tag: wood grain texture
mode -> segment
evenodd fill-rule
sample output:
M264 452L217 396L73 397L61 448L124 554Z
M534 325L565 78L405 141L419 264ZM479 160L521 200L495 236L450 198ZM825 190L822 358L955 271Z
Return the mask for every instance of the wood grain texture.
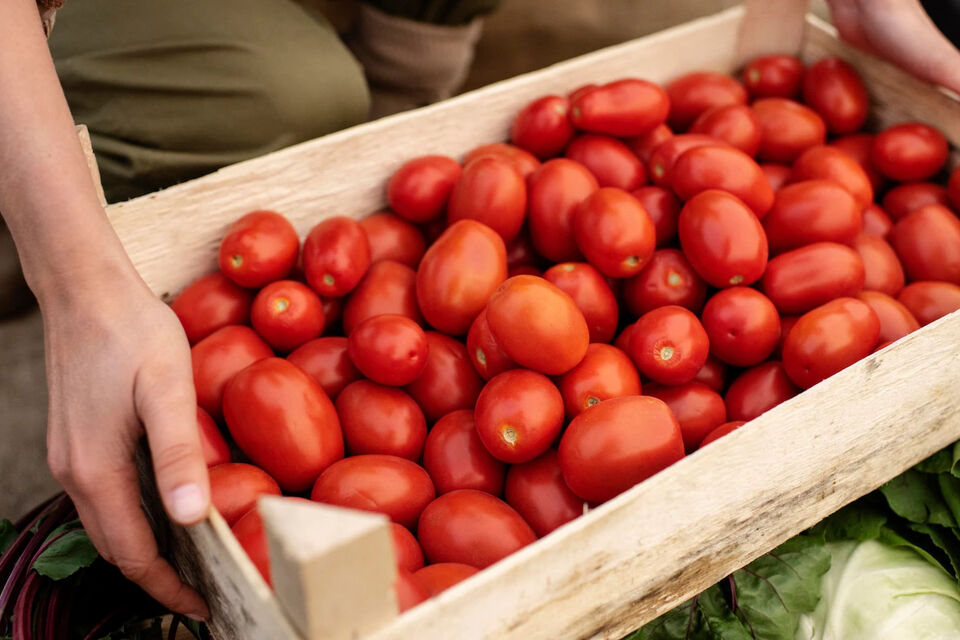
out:
M798 55L803 44L806 25L807 2L803 0L746 0L744 4L745 10L740 26L736 51L735 66L740 67L757 57L777 54Z
M102 185L98 166L87 127L81 124L75 127L77 134L79 140L87 162L87 166L94 184L97 195L101 205L106 206L106 200Z

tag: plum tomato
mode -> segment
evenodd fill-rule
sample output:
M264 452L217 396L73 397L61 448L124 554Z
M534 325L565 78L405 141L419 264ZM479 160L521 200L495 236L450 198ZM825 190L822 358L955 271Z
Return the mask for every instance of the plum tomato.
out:
M724 141L712 136L691 133L675 135L666 140L652 152L647 166L651 181L658 186L670 188L672 180L672 170L678 158L688 150L702 146L709 146L726 145Z
M401 390L376 384L366 380L359 380L347 386L339 395L335 405L339 417L346 449L348 455L369 454L391 455L416 461L420 459L427 433L426 421L422 411L413 398Z
M634 333L635 333L637 328L634 322L626 326L620 333L614 341L613 345L625 353L629 354L629 345Z
M953 170L948 180L947 187L949 200L952 207L955 211L960 210L960 166L959 168Z
M667 405L661 400L647 396L628 396L604 401L584 411L571 421L561 439L558 451L558 457L564 481L574 494L587 501L601 503L614 497L684 457L684 444L679 424Z
M824 120L831 133L841 135L857 131L862 127L869 113L869 96L861 78L857 71L847 63L839 58L829 57L820 60L808 67L803 79L803 101L818 113Z
M210 467L231 462L231 453L229 447L215 421L205 410L197 405L197 420L201 446L206 466Z
M387 198L390 208L398 215L412 222L419 223L426 222L439 216L443 212L454 186L461 174L462 168L453 158L441 155L428 155L408 160L392 175L387 184Z
M856 296L860 300L868 304L876 314L880 323L880 332L878 341L882 343L894 342L920 328L920 324L907 307L892 297L884 293L873 291L862 291Z
M751 98L779 97L784 98L796 98L800 91L805 69L803 62L794 56L782 55L771 55L756 58L746 65L741 75L741 80Z
M651 155L656 148L674 135L672 130L665 124L662 124L648 132L639 136L629 138L626 142L632 151L646 164L650 159Z
M235 538L265 581L268 586L272 586L270 563L268 545L262 519L257 509L251 509L244 515L231 527L231 531Z
M385 260L371 265L363 278L347 299L343 309L342 321L345 334L349 335L363 321L377 315L392 314L406 316L419 325L423 320L418 306L416 294L416 272L409 267L396 261Z
M458 221L468 219L483 223L498 233L506 244L512 241L519 233L524 221L527 207L527 188L524 178L509 161L493 156L482 156L470 162L464 169L452 192L448 206L448 220L451 225Z
M933 204L919 208L897 222L890 233L890 242L897 254L909 280L930 280L952 282L960 285L960 219L944 206Z
M748 421L738 420L734 420L724 423L716 428L701 441L700 448L705 446L734 431L745 424Z
M816 146L808 149L801 154L793 164L791 182L799 182L820 179L834 181L847 190L862 208L872 203L874 194L873 187L869 178L859 163L842 150L831 146Z
M775 361L768 361L744 371L732 382L724 398L726 404L728 420L750 421L783 402L797 395L801 390L789 379L781 362Z
M318 293L327 297L341 297L352 291L360 281L370 265L370 246L365 233L355 220L341 215L323 220L312 228L304 242L303 253L303 266L308 285Z
M422 511L435 497L435 489L429 476L423 468L408 459L387 455L370 454L353 456L334 463L317 478L311 493L311 500L332 505L384 514L397 523L408 528L415 526Z
M460 489L473 489L499 496L503 489L506 465L492 456L483 445L476 428L473 410L460 410L449 413L438 421L428 433L423 456L423 465L432 479L439 495Z
M776 192L790 181L792 170L790 166L776 163L764 163L759 165L772 189Z
M755 155L760 145L761 139L761 133L759 124L751 108L745 104L729 104L712 108L702 113L692 125L689 132L709 135L722 140L750 156Z
M526 369L513 369L497 375L486 384L478 397L475 410L476 427L480 438L488 452L497 459L507 463L521 463L534 459L548 449L562 429L564 420L564 403L560 392L551 380L542 374Z
M761 143L757 155L759 160L771 162L791 163L808 148L824 144L826 137L826 126L822 118L812 109L789 99L772 97L760 99L751 104L761 128Z
M656 308L668 305L679 305L698 314L702 308L706 297L706 284L694 270L681 252L675 249L660 249L655 251L650 261L638 274L626 280L622 293L625 304L631 313L637 317Z
M468 333L466 343L468 354L474 367L484 380L488 380L500 373L518 366L503 350L498 343L491 330L486 315L486 309L484 309L473 322Z
M317 337L322 333L325 323L322 301L311 289L302 283L291 280L279 280L271 283L262 289L255 298L251 310L251 323L259 335L277 351L288 352Z
M844 152L856 161L864 171L870 181L874 191L878 191L884 182L884 178L873 165L871 158L871 152L873 144L873 135L866 133L857 133L833 139L829 142L829 146L836 148Z
M482 381L474 367L463 343L443 334L432 332L425 332L429 348L426 366L421 374L412 382L406 386L406 390L422 409L427 419L431 424L450 412L462 409L472 409L483 385Z
M567 148L565 154L567 158L580 163L593 173L600 187L615 187L629 191L637 188L646 183L646 173L643 163L623 142L615 138L593 134L582 134L573 140Z
M469 152L464 158L464 166L477 158L489 156L508 162L525 180L542 165L540 161L531 153L517 146L505 143L491 143L478 146Z
M872 203L863 209L862 216L863 223L862 232L867 234L886 239L892 229L893 222L886 212L879 206L874 203Z
M347 338L338 336L322 337L304 344L288 355L287 360L298 366L311 376L333 401L345 387L362 376L350 359L347 350L348 342Z
M555 265L543 273L543 277L569 295L583 314L588 325L591 342L610 342L615 334L619 318L619 312L616 296L602 274L592 266L586 263L567 262Z
M227 383L236 373L257 361L275 355L269 346L248 326L230 325L217 330L193 346L191 350L192 370L198 405L214 418L219 419L222 415L222 404L224 389Z
M686 130L703 113L712 108L733 104L745 104L747 100L747 91L736 79L725 74L708 71L688 73L668 83L665 88L669 99L670 110L667 123L675 130Z
M401 614L429 599L430 595L423 587L413 576L411 572L398 567L397 574L393 586L397 602L398 612Z
M232 526L245 514L256 507L257 499L262 495L281 495L280 487L270 475L256 466L243 463L227 463L208 468L211 503L222 515L228 526Z
M835 242L851 246L862 228L862 207L849 192L838 183L830 180L817 179L794 183L781 188L777 193L772 209L763 221L763 225L771 253L775 254L816 242Z
M418 324L406 317L393 314L384 314L369 318L358 325L348 338L348 353L352 362L363 375L377 383L390 386L402 386L411 383L423 372L428 359L429 345L423 330Z
M581 130L618 137L629 137L643 135L664 123L670 110L670 100L666 92L659 86L645 80L628 78L602 85L571 98L570 118L575 127Z
M762 281L763 291L781 313L793 314L806 312L835 298L855 296L863 287L865 280L864 264L858 253L849 247L835 243L823 242L811 244L785 253L771 260Z
M373 214L362 219L358 223L366 235L370 249L370 258L372 264L385 260L392 260L406 265L412 268L416 268L426 249L426 243L422 232L416 226L396 215L388 212L382 212Z
M573 217L578 205L599 188L596 179L588 169L577 162L564 158L556 158L546 162L531 177L528 184L529 193L528 220L532 244L539 254L551 261L558 262L577 260L582 257L576 243L573 228Z
M557 528L583 514L587 505L570 490L563 478L556 449L551 449L534 460L524 463L511 466L506 478L505 493L506 502L516 510L533 529L539 538L545 536Z
M467 489L447 493L435 499L422 511L417 530L418 537L429 563L455 562L483 569L535 541L537 536L532 529L514 509L501 500L485 492Z
M888 242L882 238L862 232L855 241L853 247L859 254L864 264L865 278L863 289L867 291L878 291L895 297L905 285L905 277L903 269L895 252Z
M635 190L631 193L646 210L654 225L657 248L662 248L671 244L676 239L679 214L683 204L671 191L659 186L645 186Z
M946 163L948 152L948 145L946 139L937 129L919 122L908 122L892 126L880 132L874 137L871 155L872 163L882 175L901 182L926 180L937 173Z
M325 329L329 334L334 327L339 327L339 323L342 315L344 303L342 298L334 298L328 297L322 299L324 315L325 315Z
M201 340L220 328L230 325L248 324L253 296L252 292L239 286L218 271L198 279L185 288L169 305L177 316L191 345Z
M637 328L633 334L627 352L641 373L651 380L668 385L678 385L692 380L705 363L709 352L708 336L698 318L688 310L682 307L671 305L649 311L638 319L635 324Z
M414 579L432 598L440 593L479 572L477 568L462 563L450 562L441 562L424 567L414 573Z
M679 424L685 449L688 453L697 449L704 437L727 420L727 413L723 398L717 392L700 382L691 381L681 385L675 386L649 385L645 390L646 394L659 399L666 403Z
M526 105L517 115L513 122L511 130L511 142L541 159L545 159L560 154L567 146L573 138L575 131L569 117L570 101L564 96L548 95L537 99Z
M753 366L768 358L778 344L780 333L780 322L777 309L771 300L755 289L740 286L721 290L708 300L701 315L701 321L708 336L711 353L725 363L739 367Z
M715 391L721 393L725 387L727 375L727 365L715 357L711 355L707 359L704 365L697 374L693 380L703 383Z
M718 189L732 194L745 203L761 219L767 214L774 201L774 192L760 167L749 155L733 147L708 145L693 148L680 155L673 166L671 173L671 184L673 189L682 200L687 201L697 194L710 189Z
M390 522L389 525L398 569L410 572L414 572L420 569L424 566L424 558L422 550L414 535L405 527L395 522Z
M950 207L947 189L940 185L928 182L914 182L899 185L889 190L884 196L882 203L883 210L895 221L900 219L917 209L928 204L939 204Z
M624 351L612 345L600 343L592 343L588 348L586 355L578 365L560 377L558 381L558 386L562 396L567 417L572 418L588 408L608 399L641 394L641 384L637 370L630 358Z
M952 283L932 281L918 281L908 285L899 292L898 301L908 308L921 325L924 326L948 314L960 309L960 286Z
M833 300L801 316L790 330L783 345L783 366L793 383L802 389L808 388L870 354L877 343L880 331L880 323L876 314L869 305L854 298L842 297Z
M627 192L613 187L602 187L582 201L574 214L573 227L577 245L590 264L603 274L613 278L624 278L634 275L644 267L651 257L656 245L655 228L649 215L637 199Z
M273 281L285 278L296 264L299 251L299 237L292 224L280 214L272 211L255 211L241 217L229 226L219 246L218 261L221 272L235 283L246 288L259 288Z

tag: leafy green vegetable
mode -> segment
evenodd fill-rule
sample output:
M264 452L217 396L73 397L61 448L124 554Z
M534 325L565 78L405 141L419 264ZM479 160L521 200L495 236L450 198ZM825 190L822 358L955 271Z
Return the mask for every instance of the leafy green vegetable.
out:
M880 490L894 513L912 522L919 523L929 523L952 527L958 526L940 490L937 476L911 469L883 485Z
M0 555L2 555L13 543L16 540L18 533L12 522L6 519L0 520ZM4 640L1 637L0 640Z
M67 532L61 537L50 545L34 562L33 567L39 574L55 580L61 580L75 573L80 569L88 567L97 559L98 554L84 529L74 529Z

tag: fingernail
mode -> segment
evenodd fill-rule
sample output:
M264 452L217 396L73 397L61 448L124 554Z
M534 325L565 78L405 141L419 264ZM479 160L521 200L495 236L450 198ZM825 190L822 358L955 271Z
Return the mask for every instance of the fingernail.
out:
M170 495L170 504L171 516L180 523L194 522L204 517L207 508L207 504L200 486L196 484L187 484L174 489Z
M187 613L189 614L185 614L188 618L197 622L206 622L206 618L202 616L195 614L191 614Z

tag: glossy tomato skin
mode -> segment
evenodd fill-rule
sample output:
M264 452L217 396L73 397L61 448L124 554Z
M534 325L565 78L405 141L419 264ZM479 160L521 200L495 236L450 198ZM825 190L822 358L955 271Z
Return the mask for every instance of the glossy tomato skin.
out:
M899 302L906 306L922 326L960 309L960 286L952 283L932 281L917 281L908 285L901 290L897 298Z
M342 298L331 298L322 298L324 315L325 315L325 330L329 333L333 333L333 328L338 327L341 319L344 305Z
M808 149L799 156L793 165L791 181L796 182L819 179L831 180L839 184L853 196L861 208L872 203L874 194L873 187L868 176L859 163L842 150L831 146L816 146Z
M700 382L717 392L721 393L725 387L727 375L727 365L715 357L711 355L697 374L693 380Z
M709 339L711 353L725 363L740 367L754 366L769 357L777 345L780 335L780 322L777 308L765 295L749 287L732 287L718 292L708 300L701 315L701 321Z
M391 314L384 314L369 318L358 325L348 338L348 355L358 370L371 380L380 384L391 386L402 386L413 382L423 371L427 362L429 347L424 331L420 326L407 317Z
M636 329L632 336L627 352L641 373L648 378L665 385L678 385L692 380L705 363L709 352L709 344L707 334L697 317L687 309L677 306L665 306L653 310L640 317L635 324Z
M422 550L419 544L410 530L395 522L390 522L389 525L398 569L410 572L414 572L420 569L424 566L424 558Z
M876 314L880 323L880 332L878 340L880 343L893 342L920 328L920 324L905 305L889 295L874 291L862 291L856 296L860 300L868 304Z
M862 228L861 206L848 191L835 181L817 179L799 182L785 186L778 191L772 208L763 222L771 253L778 253L813 243L825 241L851 245Z
M674 190L680 198L686 201L697 194L710 189L717 189L728 192L737 197L751 208L758 218L764 218L774 201L774 192L759 166L750 156L736 148L723 146L702 146L688 150L678 158L671 171L671 183Z
M572 123L580 130L619 137L627 137L643 135L665 122L670 108L670 101L665 91L655 84L644 80L634 79L624 79L600 86L572 97L570 115Z
M472 409L483 385L482 381L474 367L463 343L438 332L426 332L428 347L427 363L421 374L412 382L406 386L406 390L422 409L428 421L432 424L450 412L462 409Z
M659 385L649 385L646 390L646 394L659 399L667 404L680 426L685 449L688 453L697 449L704 437L727 420L727 413L723 398L714 390L699 382L693 381L681 385L668 387Z
M451 225L458 221L468 219L479 221L494 230L507 244L515 238L523 225L527 204L527 190L524 178L508 161L492 156L482 156L469 163L454 187L448 206L448 220Z
M484 307L493 292L507 277L506 251L502 238L487 226L472 220L464 220L453 224L429 247L418 269L416 283L417 299L421 312L428 323L438 330L451 335L460 335L466 332L477 315Z
M690 132L713 136L725 142L751 156L755 155L760 145L761 139L761 132L759 124L752 110L745 104L729 104L712 108L702 113L692 125Z
M826 123L831 133L840 135L855 132L863 126L869 112L869 97L860 76L849 64L838 58L823 58L808 68L803 78L803 94L804 102L820 114Z
M752 108L761 128L761 143L757 156L759 160L772 162L791 163L808 148L824 144L826 137L826 126L822 118L813 110L792 100L781 98L764 98L753 102Z
M403 264L388 259L371 265L364 277L350 295L344 306L342 319L344 332L348 336L361 322L377 315L392 314L404 316L419 324L423 321L417 302L416 291L416 274L414 270Z
M760 167L772 189L776 192L789 182L792 172L791 166L774 163L762 163Z
M709 284L718 288L740 285L748 285L760 279L766 267L768 255L767 237L763 227L752 211L742 201L730 194L717 190L710 190L699 193L689 200L681 211L678 228L680 242L685 256L697 273Z
M462 167L452 158L441 155L427 155L409 160L398 169L389 180L387 186L387 200L392 210L402 217L412 222L425 222L433 219L440 215L447 203L454 185L461 175Z
M651 155L647 167L651 181L656 185L669 188L672 181L672 169L678 158L688 150L702 146L715 146L727 143L715 137L703 134L690 133L672 136L656 148Z
M629 191L637 188L646 183L646 173L643 163L622 141L612 137L593 134L582 134L571 142L565 153L566 157L583 165L596 177L600 187L615 187Z
M464 158L464 166L475 159L486 156L491 156L509 163L525 180L542 165L540 161L528 151L512 144L502 143L490 143L474 148Z
M435 489L427 472L414 462L400 457L385 455L359 455L346 458L332 465L317 478L311 493L311 499L317 502L384 514L397 523L408 528L414 527L422 511L435 498Z
M636 395L641 394L641 384L638 373L629 356L622 350L612 345L601 343L593 343L589 347L583 360L574 368L559 378L558 386L562 396L567 418L572 418L588 408L611 398Z
M745 104L747 100L747 93L744 87L735 79L725 74L705 71L688 73L667 84L666 89L670 101L669 124L674 130L685 130L704 112L712 108L733 104Z
M491 295L486 312L486 319L493 337L507 356L519 365L547 375L560 375L573 368L585 355L589 342L589 330L585 319L572 298L550 282L538 277L521 275L508 279Z
M461 563L447 562L432 564L419 570L414 574L414 578L418 583L432 598L449 588L479 572L477 568Z
M679 214L683 203L670 191L660 186L645 186L635 190L631 193L641 204L647 212L654 224L657 248L662 248L671 244L676 237Z
M515 118L511 130L511 140L515 145L528 151L539 158L544 159L557 155L565 149L575 134L575 130L569 118L570 101L565 97L549 95L537 99L525 106Z
M619 312L616 296L601 273L589 264L568 262L555 265L543 273L543 277L569 295L583 314L588 325L591 342L608 342L613 339L619 319Z
M417 528L418 538L430 563L455 562L483 569L536 540L536 534L517 512L504 502L485 492L466 489L454 491L440 496L424 509Z
M349 358L347 351L348 342L346 338L337 336L322 337L304 344L288 355L286 359L301 368L316 381L333 401L347 385L356 380L360 379L362 375Z
M878 291L895 297L905 285L905 277L903 269L895 252L888 242L882 238L862 232L856 239L853 247L859 254L864 264L865 278L863 290L870 291Z
M652 154L657 147L674 135L672 130L666 124L662 124L644 134L631 138L626 141L631 150L645 163L649 161Z
M360 220L359 224L367 238L370 249L371 264L386 260L392 260L406 265L412 268L416 268L426 249L426 243L422 232L416 226L396 215L388 212L379 212L366 217Z
M366 380L359 380L347 386L337 398L336 406L348 455L373 454L391 455L415 461L420 459L427 433L426 421L423 412L413 399L401 390L376 384Z
M781 362L775 361L768 361L746 370L732 382L724 398L727 409L728 420L750 421L774 407L798 394L801 390L789 379Z
M251 308L251 322L255 330L273 348L282 352L288 352L317 337L321 334L325 325L325 317L321 299L308 287L302 283L290 280L280 280L267 285L257 295Z
M781 313L788 314L804 313L837 297L854 296L862 289L865 281L864 263L857 252L845 245L823 242L811 244L785 253L771 260L762 281L762 289Z
M396 577L393 586L396 595L398 610L401 614L429 599L430 595L423 587L413 576L411 572L404 569L398 568Z
M885 176L902 182L926 180L937 173L945 164L948 153L948 144L943 135L936 129L925 124L916 122L909 122L895 125L886 129L875 136L871 153L872 162L879 172Z
M201 340L223 326L246 324L248 323L253 296L251 292L236 284L218 271L198 279L185 288L170 304L171 308L177 316L191 345Z
M940 204L946 206L950 206L947 189L940 185L928 182L914 182L899 185L891 189L885 194L882 202L883 210L894 220L899 220L920 207L930 204Z
M867 234L886 239L892 229L893 222L884 210L874 203L872 203L863 209L862 216L863 222L862 231Z
M338 418L332 402L310 376L288 361L278 358L267 358L250 365L231 379L224 392L224 413L228 428L235 442L251 461L271 475L286 492L298 492L309 488L321 472L344 455L343 439Z
M573 215L580 203L599 188L596 178L587 168L576 162L565 158L556 158L546 162L529 179L529 225L532 244L538 253L553 262L573 261L582 257L576 243L573 228Z
M507 503L515 509L533 529L538 537L543 537L557 528L581 515L585 512L586 503L575 495L567 486L563 478L556 450L550 449L538 458L526 463L511 466L506 479L505 496Z
M231 462L231 454L228 446L216 423L205 410L197 405L197 419L201 445L206 467L210 467Z
M254 362L275 355L269 346L249 327L232 325L221 328L199 342L191 348L192 369L198 405L216 419L222 416L222 403L224 388L229 380L238 372Z
M460 489L473 489L500 496L503 490L506 465L492 456L485 448L477 432L473 410L459 410L446 415L435 424L428 434L423 457L423 465L430 475L439 495Z
M704 438L700 445L701 448L734 431L745 424L746 424L746 421L740 420L733 420L725 423L719 426Z
M251 509L244 515L231 527L231 531L268 586L272 586L269 550L262 519L257 509Z
M485 381L500 373L518 366L501 348L490 328L486 315L486 309L484 309L473 322L468 333L466 343L468 354L475 369Z
M900 260L910 280L937 280L960 284L960 220L949 210L941 205L925 205L909 214L894 225L890 235L890 241Z
M802 62L794 56L780 55L773 55L754 58L743 70L741 80L751 98L777 97L788 98L795 98L800 91L805 68Z
M290 222L278 213L270 211L254 211L240 218L230 225L220 244L218 262L222 273L241 287L258 288L287 276L296 263L299 252L299 236Z
M656 308L669 305L678 305L697 313L702 309L706 296L706 284L694 270L681 252L675 249L662 249L655 251L651 259L641 272L626 281L622 292L625 303L632 314L639 316Z
M641 270L651 257L656 245L655 228L648 214L639 201L627 192L613 187L602 187L581 202L574 215L573 228L577 244L587 261L604 275L615 278L624 278L634 275Z
M563 428L564 412L564 402L560 392L550 379L542 374L525 369L513 369L500 374L489 381L478 396L475 412L476 427L480 438L488 452L497 459L510 464L526 462L535 458L548 449Z
M631 396L607 400L586 410L571 421L561 440L558 451L559 461L564 480L573 493L584 500L599 503L610 499L665 468L684 456L684 444L679 424L665 403L658 399L647 396Z
M221 514L229 526L233 526L243 515L256 507L257 499L262 495L281 495L280 487L272 477L261 469L253 465L241 463L226 463L209 468L210 492L211 502Z
M342 216L325 219L312 228L304 242L303 253L303 266L307 281L311 288L321 295L329 297L341 297L350 292L360 281L370 264L370 246L365 233L355 220Z
M877 343L880 330L879 319L870 306L854 298L845 297L835 299L801 316L787 336L783 348L783 366L793 383L804 390L870 354Z
M833 139L829 145L846 153L858 163L867 175L875 192L884 184L884 178L873 165L871 157L873 142L873 135L866 133L857 133Z

